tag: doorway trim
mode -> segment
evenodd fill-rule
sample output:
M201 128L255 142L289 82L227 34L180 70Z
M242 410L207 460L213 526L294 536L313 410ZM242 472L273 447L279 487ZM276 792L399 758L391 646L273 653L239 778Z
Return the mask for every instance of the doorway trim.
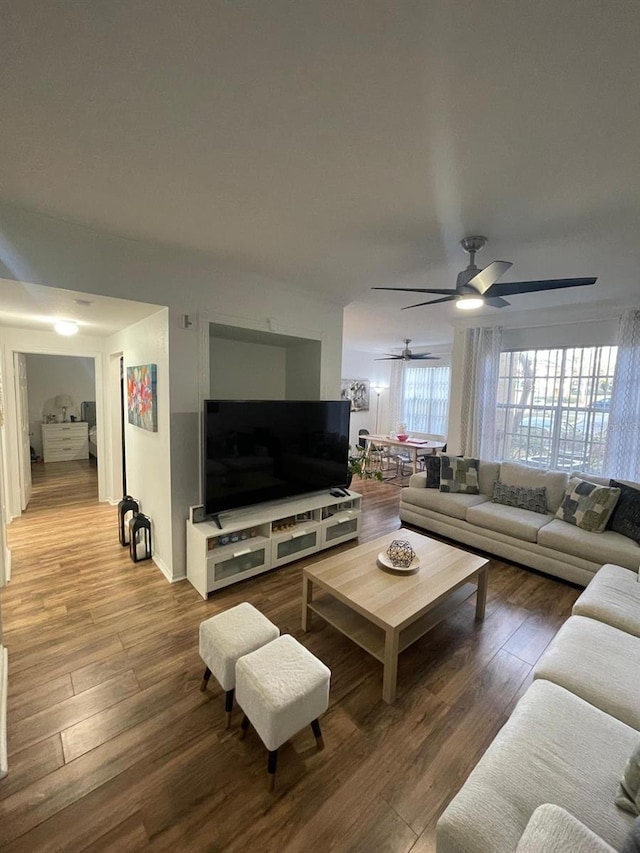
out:
M4 368L3 372L5 393L12 403L6 406L5 429L6 440L5 455L6 494L8 517L7 522L22 515L20 492L19 463L19 434L17 388L15 379L14 360L14 353L89 358L94 360L95 391L96 401L96 419L99 424L105 424L105 409L103 371L103 353L95 350L76 349L70 350L60 346L45 346L26 343L22 345L4 343ZM98 501L108 501L109 487L107 480L105 429L99 429L97 445ZM5 331L21 331L15 329Z

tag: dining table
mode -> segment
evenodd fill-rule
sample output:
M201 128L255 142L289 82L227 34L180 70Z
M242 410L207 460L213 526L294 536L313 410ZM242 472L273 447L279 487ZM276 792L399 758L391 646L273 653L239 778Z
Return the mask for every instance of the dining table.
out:
M368 434L361 436L365 440L369 448L372 444L378 447L382 446L406 449L411 457L413 469L413 473L417 473L419 456L433 454L440 450L445 446L445 442L428 439L424 440L418 439L410 436L405 440L387 435Z

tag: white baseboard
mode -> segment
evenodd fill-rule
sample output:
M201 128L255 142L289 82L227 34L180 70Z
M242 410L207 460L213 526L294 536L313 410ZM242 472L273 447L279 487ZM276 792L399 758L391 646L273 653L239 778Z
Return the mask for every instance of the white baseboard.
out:
M173 580L170 570L162 560L156 554L152 555L152 560L155 564L160 570L168 581L172 584Z

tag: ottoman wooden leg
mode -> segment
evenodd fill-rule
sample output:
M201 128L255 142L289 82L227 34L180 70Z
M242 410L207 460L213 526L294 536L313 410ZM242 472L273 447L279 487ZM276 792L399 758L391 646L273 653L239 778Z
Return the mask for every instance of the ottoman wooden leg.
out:
M202 680L201 684L200 689L203 693L205 691L209 680L212 673L208 666L206 668Z
M250 722L247 716L245 714L241 723L240 738L242 740L245 738Z
M271 793L274 790L277 765L278 750L268 751L268 789Z
M319 722L319 720L315 718L311 723L312 730L316 740L318 750L324 749L324 743Z
M230 726L233 707L234 697L234 689L226 691L225 696L226 727L228 729Z

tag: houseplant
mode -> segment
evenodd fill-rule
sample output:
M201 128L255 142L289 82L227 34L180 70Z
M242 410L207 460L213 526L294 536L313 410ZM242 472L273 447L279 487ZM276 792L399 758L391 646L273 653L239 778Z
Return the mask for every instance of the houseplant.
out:
M378 469L372 470L369 448L358 445L354 447L350 445L349 448L348 465L349 479L356 475L363 479L370 479L383 480L382 472ZM347 485L350 485L350 481Z

